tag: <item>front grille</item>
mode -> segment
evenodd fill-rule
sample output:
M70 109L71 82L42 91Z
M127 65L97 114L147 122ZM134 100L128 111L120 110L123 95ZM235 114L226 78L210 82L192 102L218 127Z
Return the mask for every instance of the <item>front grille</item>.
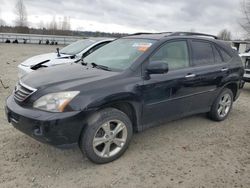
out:
M23 102L26 99L37 90L35 89L30 87L20 82L19 81L15 88L14 93L14 99L19 102Z
M246 74L250 74L250 71L245 71Z

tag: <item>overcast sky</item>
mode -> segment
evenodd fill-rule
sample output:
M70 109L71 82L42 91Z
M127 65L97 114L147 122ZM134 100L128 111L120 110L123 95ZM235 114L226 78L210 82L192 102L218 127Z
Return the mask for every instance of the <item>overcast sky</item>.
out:
M75 30L81 30L130 33L143 31L148 32L173 31L188 31L193 30L199 32L204 32L213 34L217 34L221 30L225 28L231 30L234 34L235 38L241 34L240 28L238 24L238 20L241 16L240 11L240 0L155 0L63 0L24 0L28 15L29 24L34 27L39 27L41 21L48 24L55 15L58 21L62 21L63 16L70 16L71 20L71 28ZM15 16L14 12L15 8L16 0L0 0L0 17L8 24L14 24Z

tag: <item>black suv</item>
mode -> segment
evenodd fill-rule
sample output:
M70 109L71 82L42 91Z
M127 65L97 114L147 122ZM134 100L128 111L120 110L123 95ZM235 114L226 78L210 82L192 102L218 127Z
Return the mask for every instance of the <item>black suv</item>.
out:
M96 163L106 163L114 160L121 156L127 148L134 132L138 132L166 121L198 113L208 113L209 117L216 121L222 121L227 117L232 107L233 102L238 98L244 72L241 60L236 51L213 36L204 34L176 32L177 33L165 33L151 34L139 33L115 40L84 58L81 64L74 63L33 72L20 80L11 96L7 98L6 113L9 121L19 130L42 142L58 146L67 145L78 143L80 148L90 160Z

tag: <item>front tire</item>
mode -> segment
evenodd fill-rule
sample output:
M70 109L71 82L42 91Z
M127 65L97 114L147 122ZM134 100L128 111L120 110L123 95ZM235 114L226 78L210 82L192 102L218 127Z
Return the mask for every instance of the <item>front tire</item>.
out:
M209 113L209 117L213 120L216 121L222 121L226 119L230 112L232 108L233 102L233 94L231 90L227 88L225 88L220 94L214 102Z
M82 152L85 153L89 160L95 163L101 164L110 162L119 158L126 150L132 137L133 132L132 125L131 121L125 113L114 108L108 108L100 111L95 114L89 118L88 124L81 137L79 145Z

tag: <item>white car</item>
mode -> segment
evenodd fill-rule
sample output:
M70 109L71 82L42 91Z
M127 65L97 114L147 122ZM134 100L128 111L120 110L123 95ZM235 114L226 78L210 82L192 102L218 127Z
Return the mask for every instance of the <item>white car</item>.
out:
M25 75L31 72L39 69L42 68L68 63L77 62L83 57L85 57L94 51L114 40L115 39L88 38L90 39L86 39L80 40L69 45L65 47L60 50L57 47L57 52L44 54L35 56L28 59L18 65L18 75L19 79Z
M244 73L243 80L246 82L250 82L250 52L246 53L240 54L240 56L242 59L244 65L245 71L245 75Z

